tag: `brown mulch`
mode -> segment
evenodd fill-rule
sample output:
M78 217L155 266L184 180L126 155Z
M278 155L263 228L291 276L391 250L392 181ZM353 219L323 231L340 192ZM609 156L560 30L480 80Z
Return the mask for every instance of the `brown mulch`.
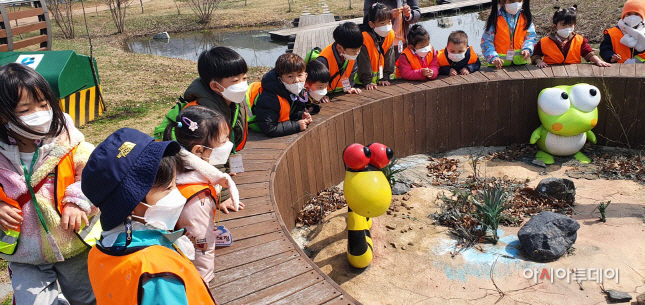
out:
M536 145L532 145L524 143L522 144L513 144L509 146L505 149L501 151L496 152L492 154L492 159L496 159L506 161L520 161L527 158L534 158L535 155L538 149Z
M640 152L628 151L618 152L614 153L600 152L596 150L589 150L588 154L592 160L592 164L582 164L566 171L567 175L572 178L585 178L591 180L601 178L611 180L631 180L640 183L645 184L645 157Z
M442 158L438 158L428 157L431 164L427 165L428 171L428 177L433 177L434 179L431 185L438 185L444 182L456 183L460 175L461 174L457 171L459 164L459 160L454 159Z
M318 224L328 215L340 209L344 208L347 204L343 195L343 191L335 186L319 192L318 194L307 202L296 218L296 227L301 227L305 225L309 226Z

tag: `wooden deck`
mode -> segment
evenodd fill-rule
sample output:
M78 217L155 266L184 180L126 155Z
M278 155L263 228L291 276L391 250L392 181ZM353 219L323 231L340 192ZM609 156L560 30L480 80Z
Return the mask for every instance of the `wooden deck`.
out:
M597 86L603 96L599 109L598 125L593 129L601 145L628 141L633 148L645 144L645 65L615 65L605 68L583 64L539 69L534 66L511 67L500 70L485 69L467 76L444 77L426 82L395 81L392 86L379 88L359 95L343 95L332 98L332 102L324 105L307 130L295 135L279 138L269 138L253 132L243 152L246 172L234 177L247 209L222 216L223 224L231 229L235 242L231 247L216 249L216 278L211 284L213 294L220 304L354 304L358 303L319 269L294 242L289 233L294 226L297 215L310 195L343 181L344 170L341 158L342 151L348 144L380 142L392 148L397 158L418 153L433 153L474 145L504 145L527 142L533 130L540 125L536 110L537 96L542 89L558 85L572 85L582 81ZM610 95L619 120L607 110L607 99ZM622 134L620 124L635 127Z
M270 32L271 39L276 40L288 40L291 35L298 35L308 31L326 29L327 31L331 31L340 24L349 21L362 25L363 19L362 17L353 19L309 25L306 26L300 22L298 27L282 29ZM456 11L471 7L482 7L486 5L490 5L490 0L464 0L460 1L455 1L452 3L420 8L423 17L434 16L449 11ZM313 45L308 49L311 49L316 46L320 47L320 45Z
M327 14L311 15L304 15L300 16L299 21L298 28L311 26L318 25L322 25L326 23L331 23L336 22L333 14L325 13Z

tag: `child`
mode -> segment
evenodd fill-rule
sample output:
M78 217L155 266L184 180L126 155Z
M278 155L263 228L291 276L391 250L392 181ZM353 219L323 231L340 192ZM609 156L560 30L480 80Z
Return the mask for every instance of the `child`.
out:
M438 63L437 51L430 45L430 38L428 33L422 26L417 24L412 26L408 32L407 37L408 46L403 52L396 63L397 69L397 77L401 77L407 80L422 80L435 79L438 75L439 64Z
M5 127L0 129L0 258L9 262L9 272L14 295L14 304L58 304L59 293L58 286L70 304L95 304L95 298L88 278L87 267L88 250L94 243L98 235L91 231L98 225L98 209L91 204L81 191L81 171L94 147L85 141L83 134L75 128L70 117L61 111L58 100L46 80L34 70L21 64L11 63L0 67L0 117Z
M305 111L305 104L308 100L308 93L304 90L307 77L306 67L303 59L297 55L292 53L287 53L280 56L276 61L275 68L266 74L262 80L262 90L254 106L254 110L259 128L266 135L272 137L276 137L294 134L305 130L312 121L311 115Z
M309 98L310 103L307 103L306 107L306 111L313 115L318 113L321 107L316 104L320 103L326 103L330 101L330 98L326 95L328 91L327 89L331 78L330 73L326 66L320 61L315 60L308 63L306 69L307 77L305 85Z
M200 172L209 171L214 175L224 175L211 165L219 164L227 158L233 145L228 138L230 126L222 115L210 109L200 106L186 107L178 116L176 123L171 123L166 129L164 139L170 139L174 131L178 143L187 151L182 150L182 160L185 168L180 168L178 172L186 172L177 176L177 186L184 197L188 198L177 223L175 228L186 229L188 238L192 241L195 248L195 257L192 261L205 282L210 282L214 277L215 241L214 222L214 212L217 207L217 194L209 179L201 175ZM219 204L219 209L228 214L229 209L236 211L245 207L241 202L237 205L230 199ZM188 156L196 156L206 161L201 164L197 164ZM237 194L234 184L227 187Z
M472 46L468 46L468 37L466 33L462 31L454 31L449 35L447 45L444 50L439 51L438 58L440 67L439 72L443 75L448 75L455 76L459 74L466 75L478 71L481 65L479 59Z
M238 53L227 47L215 47L210 50L202 52L198 60L198 68L199 78L193 81L184 94L184 100L189 101L196 101L198 105L204 106L223 114L232 127L230 137L235 145L235 151L241 151L246 143L247 133L247 110L244 101L245 95L248 88L247 75L248 68L246 62Z
M354 80L357 70L357 65L355 65L355 61L359 54L363 41L363 36L360 27L356 24L352 22L345 22L337 27L332 34L335 42L323 49L317 58L317 60L322 62L330 70L331 78L328 88L328 92L344 92L354 94L360 94L361 90L357 88L353 88Z
M372 90L377 88L377 84L383 86L389 86L390 75L395 71L395 52L393 43L395 36L392 30L392 15L389 8L380 3L375 3L370 9L367 17L368 23L361 26L363 38L363 45L357 59L357 73L354 80L356 84L364 85L367 90Z
M530 0L492 0L492 6L491 13L487 21L481 43L481 48L484 55L490 66L494 66L498 68L505 66L526 64L533 51L537 38L530 8Z
M183 230L172 232L166 230L174 228L186 201L175 184L177 166L180 162L177 154L180 150L180 144L171 141L159 142L137 130L122 127L95 148L83 172L82 190L101 211L101 221L103 228L100 241L91 249L87 261L90 279L98 304L215 304L207 286L189 260L174 248L173 243L183 234Z
M614 63L633 63L638 62L640 63L645 61L645 48L643 48L642 42L637 44L637 37L625 34L635 34L635 29L642 32L643 24L643 18L645 18L645 2L641 0L628 0L623 7L622 14L617 26L605 31L603 40L599 46L600 55L604 61ZM640 33L638 36L642 36ZM640 40L644 39L641 37Z
M576 11L577 7L575 4L574 7L568 8L557 9L553 17L552 32L550 36L542 38L536 45L534 54L531 60L540 68L544 68L549 65L560 64L580 64L583 57L588 62L592 62L601 67L607 67L612 66L596 56L592 48L588 43L588 40L578 33L574 33L576 21Z

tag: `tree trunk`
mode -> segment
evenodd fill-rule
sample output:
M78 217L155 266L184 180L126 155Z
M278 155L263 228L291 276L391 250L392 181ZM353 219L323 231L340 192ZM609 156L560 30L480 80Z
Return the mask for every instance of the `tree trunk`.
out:
M143 0L140 0L142 15L144 12L144 7Z

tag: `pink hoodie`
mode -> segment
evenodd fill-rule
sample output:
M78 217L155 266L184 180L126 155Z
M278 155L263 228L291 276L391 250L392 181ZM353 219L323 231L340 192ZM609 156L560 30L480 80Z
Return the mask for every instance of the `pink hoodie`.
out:
M421 69L417 70L413 70L410 65L405 54L400 55L398 65L398 69L400 69L402 78L408 80L429 80L422 74ZM415 54L419 59L421 63L423 68L430 68L433 72L433 76L429 79L436 79L439 73L439 65L437 56L438 52L433 48L433 59L429 65L427 65L426 61L421 59L422 58Z

